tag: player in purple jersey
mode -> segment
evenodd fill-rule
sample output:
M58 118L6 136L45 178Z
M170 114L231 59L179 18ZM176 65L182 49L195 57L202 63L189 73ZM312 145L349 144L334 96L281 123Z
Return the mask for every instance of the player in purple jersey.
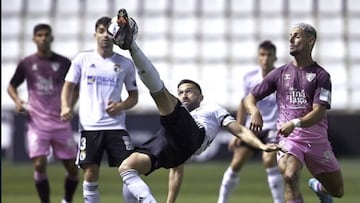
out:
M328 125L326 111L331 105L331 82L329 73L313 60L311 55L316 39L316 30L309 24L301 23L294 26L289 34L290 54L294 57L293 61L278 68L268 74L260 84L255 87L245 99L245 106L251 117L250 129L257 131L261 131L263 124L263 119L259 110L256 106L256 103L264 98L268 95L276 91L277 102L279 109L279 117L277 122L278 132L280 139L280 144L288 151L285 153L278 152L278 165L283 175L285 182L285 198L288 203L299 203L304 201L300 189L300 176L302 168L305 165L314 177L309 180L309 186L317 195L322 203L333 202L332 197L342 198L344 192L343 179L339 164L333 152L327 133Z
M135 21L127 16L126 11L121 9L118 14L117 18L126 18L128 24L120 25L118 29L110 29L109 32L114 32L112 36L123 36L121 37L114 37L115 42L120 48L129 49L131 56L134 61L139 76L142 81L149 90L152 97L155 102L160 115L162 127L156 136L139 147L129 157L124 160L119 169L124 183L123 188L126 202L156 202L145 182L140 178L139 174L149 174L153 171L159 168L170 168L169 191L167 202L175 202L178 193L182 182L184 164L192 155L200 153L210 145L220 128L223 127L228 130L235 136L252 145L265 151L273 151L278 150L278 146L274 144L264 144L248 129L236 122L229 112L218 105L212 104L200 105L203 99L201 88L197 83L191 80L182 80L178 85L178 98L168 91L161 79L158 72L151 62L137 45L133 36L137 29L132 26L136 26ZM116 18L110 28L117 27ZM131 27L123 30L124 26L129 26ZM132 39L128 41L125 39Z
M103 154L107 153L107 159L109 167L119 167L123 160L133 152L133 146L126 127L126 111L130 109L136 105L138 101L138 90L136 82L136 73L133 61L113 51L113 41L107 31L111 19L105 16L98 19L95 24L95 29L94 38L97 44L95 49L79 52L74 58L65 79L61 97L62 104L61 113L61 119L66 120L72 119L73 111L71 104L71 100L74 89L78 84L79 88L79 125L80 137L78 154L76 162L83 170L83 195L85 203L100 203L99 181L100 169ZM126 91L127 97L122 98L123 87Z
M244 75L243 95L237 113L237 121L241 124L249 125L249 120L246 115L243 102L243 99L255 85L262 81L265 76L271 71L275 69L274 64L276 60L276 46L270 41L267 40L260 43L258 49L258 55L257 57L259 66L260 67L250 71ZM240 178L238 174L245 162L255 154L258 150L252 147L238 139L232 139L229 143L229 149L234 152L230 165L224 173L219 192L218 203L226 203L231 193L238 185ZM258 106L264 118L264 126L261 133L257 136L265 143L277 143L278 141L276 133L276 121L278 114L278 109L276 105L276 101L275 92L258 103ZM273 198L273 203L284 203L284 185L282 176L278 168L276 160L276 152L263 152L262 155L263 164L266 169L269 187Z
M45 24L39 24L34 27L33 36L33 41L37 46L37 53L31 55L20 61L8 87L8 92L10 96L16 104L16 112L25 114L27 117L28 128L27 135L28 153L33 163L35 185L39 196L42 203L50 203L50 191L49 182L47 176L47 158L51 147L56 158L62 161L67 172L65 180L65 193L63 198L63 202L71 202L78 183L78 169L75 163L77 145L74 139L71 124L70 122L63 122L60 118L60 96L65 76L72 62L67 58L51 51L51 44L53 40L51 25ZM17 88L26 80L28 92L28 101L26 102L18 96ZM73 106L77 98L75 97L72 103Z

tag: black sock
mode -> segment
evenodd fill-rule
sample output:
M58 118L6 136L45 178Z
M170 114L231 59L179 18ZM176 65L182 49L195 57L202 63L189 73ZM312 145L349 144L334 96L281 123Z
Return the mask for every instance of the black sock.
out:
M77 180L70 179L69 177L66 177L64 182L65 192L64 200L69 201L67 202L71 202L73 198L73 196L75 192L79 181Z
M49 184L48 179L44 179L44 180L34 182L39 196L42 203L50 203L50 188Z

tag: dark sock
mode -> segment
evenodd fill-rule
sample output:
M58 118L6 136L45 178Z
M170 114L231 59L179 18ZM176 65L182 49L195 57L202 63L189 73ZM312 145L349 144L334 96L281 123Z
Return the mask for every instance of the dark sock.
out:
M48 179L44 179L44 180L34 182L39 196L42 203L50 203L50 188L49 184Z
M64 183L65 188L63 189L65 189L65 193L64 200L69 201L67 202L72 202L73 196L75 192L79 181L76 179L77 180L71 179L68 177L66 177Z

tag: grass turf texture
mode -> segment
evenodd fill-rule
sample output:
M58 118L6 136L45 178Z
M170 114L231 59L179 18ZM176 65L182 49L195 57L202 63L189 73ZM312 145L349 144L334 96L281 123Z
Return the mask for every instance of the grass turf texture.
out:
M208 203L217 201L219 186L224 171L230 162L219 162L211 161L204 163L191 163L186 166L184 180L180 194L176 203ZM1 202L6 203L18 203L22 202L31 203L38 203L39 201L33 182L33 170L31 164L14 164L6 161L2 161L2 186ZM272 201L266 178L266 175L261 162L255 160L247 163L241 173L241 180L240 184L229 200L229 203L267 203ZM360 159L340 159L345 183L345 196L341 199L335 199L335 203L356 203L360 202ZM121 191L122 183L120 178L117 174L116 168L109 168L105 162L102 165L100 177L100 191L102 203L123 203ZM60 163L56 162L48 165L48 175L50 180L51 192L51 202L58 203L61 201L63 190L63 179L65 171ZM149 185L158 202L165 202L167 193L168 170L160 169L144 179ZM310 177L309 173L305 167L302 172L301 185L301 189L306 203L318 203L319 201L316 196L307 186L307 182ZM82 182L80 182L74 198L74 203L84 202L82 196ZM82 171L80 171L81 176L82 178Z

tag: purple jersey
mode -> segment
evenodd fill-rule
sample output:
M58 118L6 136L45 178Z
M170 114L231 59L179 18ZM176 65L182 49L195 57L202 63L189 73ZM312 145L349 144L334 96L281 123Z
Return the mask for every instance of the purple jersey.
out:
M264 78L263 82L256 86L251 92L257 100L261 100L268 95L276 91L276 97L279 110L279 115L277 123L278 128L283 123L287 122L293 119L302 117L311 111L314 103L326 106L330 110L331 98L331 82L329 73L316 63L304 68L300 69L290 63L272 71ZM328 124L326 114L323 119L313 126L306 128L295 128L292 134L287 138L290 139L304 141L308 141L313 143L327 141L327 132Z
M15 73L10 82L16 89L25 79L27 83L28 95L28 105L27 110L30 116L29 123L33 128L43 131L48 131L59 130L71 127L69 122L64 122L60 120L60 99L61 91L64 81L65 76L70 66L71 62L69 59L55 53L49 58L42 58L37 54L30 55L19 62Z

